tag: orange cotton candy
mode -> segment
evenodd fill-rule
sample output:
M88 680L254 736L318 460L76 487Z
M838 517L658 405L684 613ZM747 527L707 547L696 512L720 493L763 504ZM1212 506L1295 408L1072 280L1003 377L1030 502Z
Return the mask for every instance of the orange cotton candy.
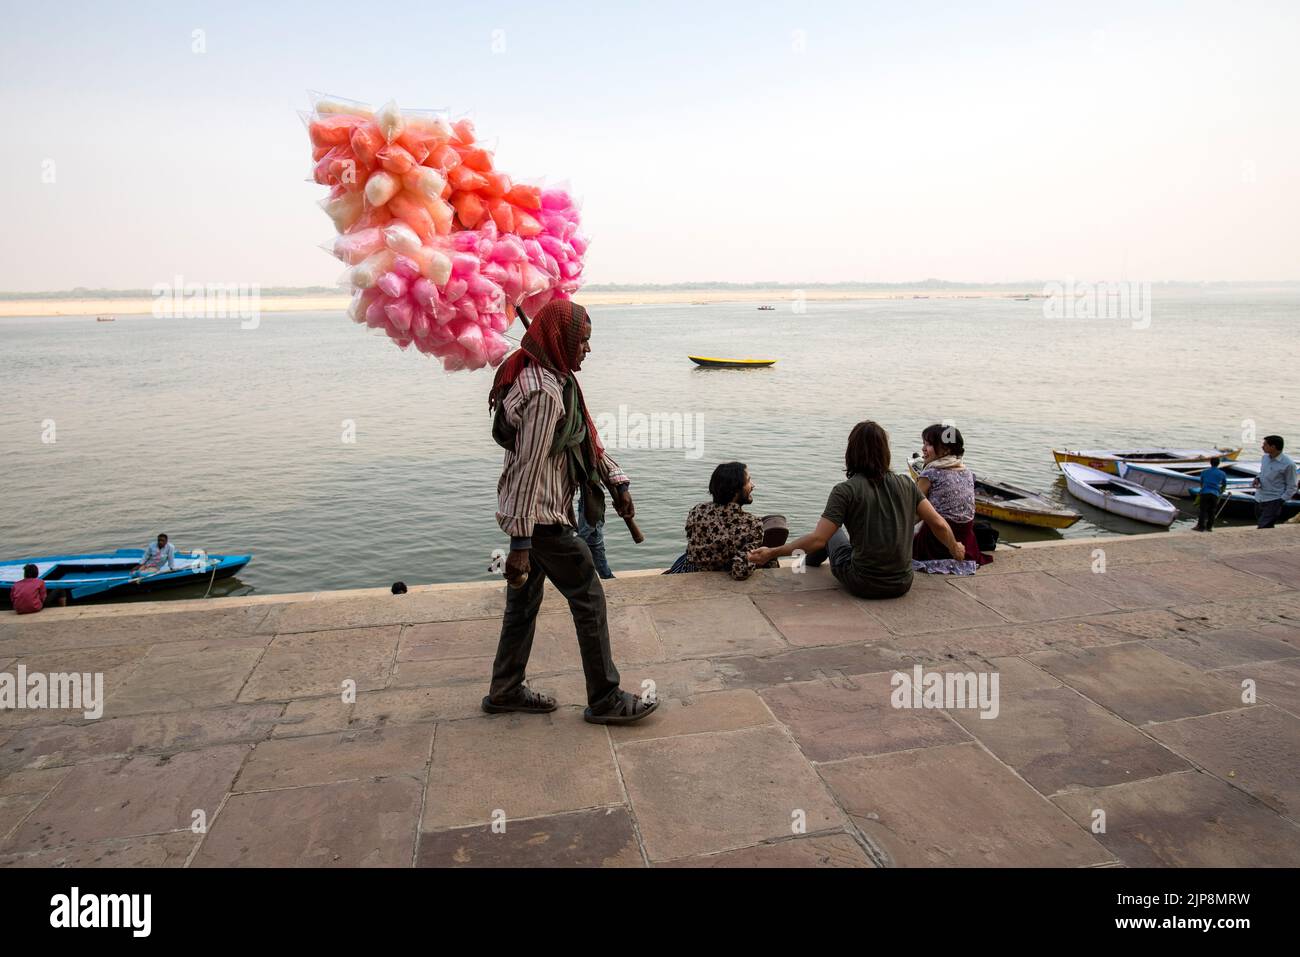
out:
M514 211L510 204L504 201L495 201L490 208L490 214L493 221L501 233L514 233L515 225Z
M542 227L538 220L524 210L515 209L515 233L522 238L531 238L541 233Z
M411 153L397 144L389 144L377 152L377 157L384 170L398 176L402 176L418 165Z
M353 130L361 121L360 117L348 114L333 114L316 117L309 125L309 135L313 146L341 146L348 143Z
M541 206L541 192L540 187L520 184L515 184L506 192L506 197L512 204L527 210L539 210Z
M433 151L447 143L446 138L435 133L408 127L397 139L396 143L409 152L415 159L416 163L423 164Z
M486 172L492 170L492 156L487 150L476 148L463 151L461 155L463 165L479 172Z
M470 229L477 228L484 218L487 212L481 199L475 192L453 192L451 203L454 208L463 228Z
M425 243L435 234L434 222L428 210L411 194L403 190L390 199L387 205L392 215L406 223Z
M491 171L482 174L486 182L483 192L491 198L496 199L503 197L510 191L512 184L508 175L498 171Z
M431 152L423 164L438 169L445 173L461 165L461 156L451 144L444 144Z
M468 146L474 143L476 139L473 123L467 118L463 118L452 125L452 129L454 138L463 145Z
M485 191L488 183L484 175L462 165L456 167L448 172L447 179L454 190L463 191Z
M378 163L377 155L378 151L387 145L382 133L373 121L365 121L358 124L351 134L351 147L360 165L365 169L373 169Z

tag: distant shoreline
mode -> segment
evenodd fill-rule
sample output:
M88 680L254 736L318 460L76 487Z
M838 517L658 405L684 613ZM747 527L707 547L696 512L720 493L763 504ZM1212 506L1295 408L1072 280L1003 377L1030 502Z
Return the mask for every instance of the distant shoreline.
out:
M787 288L752 289L591 291L579 294L579 300L587 306L678 304L744 302L782 306L796 301L796 290ZM0 300L0 318L152 315L155 299L142 297L125 299L26 299ZM947 289L895 291L876 289L809 289L798 291L804 301L836 301L932 298L938 299L1042 297L1041 289L1012 290L1002 289ZM348 294L335 295L261 296L259 300L261 313L345 310L350 302Z

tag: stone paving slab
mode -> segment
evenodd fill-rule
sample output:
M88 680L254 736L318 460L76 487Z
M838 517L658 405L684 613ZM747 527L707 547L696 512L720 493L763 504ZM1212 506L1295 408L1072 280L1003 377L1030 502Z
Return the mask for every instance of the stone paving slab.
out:
M1300 823L1300 780L1296 779L1295 769L1300 768L1300 719L1267 705L1242 710L1149 726L1148 732L1167 746L1228 783L1250 794L1294 822Z
M824 835L811 835L714 854L694 856L664 863L658 866L680 868L870 868L876 866L852 835L843 832Z
M697 734L625 743L618 747L619 762L649 860L664 861L712 851L730 850L792 835L799 826L806 833L843 825L843 816L821 781L783 730L771 726L708 734Z
M1210 774L1193 771L1162 776L1109 788L1075 792L1052 799L1082 827L1091 827L1100 820L1096 812L1104 812L1104 832L1096 834L1096 839L1128 867L1235 867L1294 866L1300 858L1300 830L1263 804Z
M609 807L514 821L502 820L496 830L490 825L436 832L422 835L416 866L427 867L645 867L630 815L624 807Z
M866 839L877 847L892 866L1079 866L1106 863L1111 855L1037 792L973 742L847 760L819 767L820 773Z
M367 628L279 635L269 645L239 694L239 701L282 700L341 691L344 680L355 682L355 691L374 690L386 684L397 649L400 625Z
M496 715L438 724L421 829L428 831L490 822L498 810L508 818L529 818L623 802L623 794L609 737L604 727L586 724L575 708L564 708L550 715Z
M1043 652L1026 656L1030 662L1056 676L1065 684L1135 725L1206 714L1239 708L1242 703L1240 690L1228 681L1205 673L1161 654L1142 641L1068 652Z
M419 781L405 777L371 781L362 781L232 795L201 845L192 867L412 867L420 807L421 787Z
M883 641L890 637L888 630L876 619L867 614L864 603L839 589L823 592L803 592L757 597L753 601L792 646L812 646Z
M166 756L138 756L126 759L93 762L74 767L0 847L0 852L44 849L55 846L91 843L112 838L134 837L191 828L196 809L211 819L248 753L248 746L232 745Z
M1277 661L1257 663L1214 672L1219 676L1231 681L1238 687L1248 680L1254 683L1258 701L1274 705L1300 718L1300 657Z
M673 576L632 572L606 583L612 644L625 688L658 693L660 712L632 728L592 726L581 720L587 693L565 600L547 586L529 672L530 684L557 695L562 708L549 716L482 715L506 592L501 582L420 586L399 597L384 590L50 608L36 616L0 616L0 671L101 673L106 713L96 721L73 709L0 710L0 866L610 866L1243 865L1300 865L1300 526L1065 541L1002 551L972 579L920 575L904 599L870 602L847 596L824 568L761 570L743 583L715 573ZM914 676L914 667L949 682L998 673L997 718L980 718L978 706L893 707L894 673ZM1093 834L1094 810L1106 810L1108 830ZM207 834L190 831L195 810L207 816ZM1106 572L1091 572L1098 547L1106 553Z
M807 758L815 762L832 761L853 756L932 747L968 740L968 735L943 711L892 707L891 673L882 673L848 678L794 683L764 690L761 694L775 716L786 725Z
M951 717L1043 795L1080 788L1106 786L1189 768L1186 762L1121 719L1064 686L1002 695L998 717L984 720L978 711L952 710Z

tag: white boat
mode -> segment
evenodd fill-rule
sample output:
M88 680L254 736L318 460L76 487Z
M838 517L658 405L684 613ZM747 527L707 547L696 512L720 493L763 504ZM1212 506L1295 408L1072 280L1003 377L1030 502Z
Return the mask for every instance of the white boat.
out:
M1218 457L1223 461L1235 461L1241 453L1242 448L1193 449L1145 448L1141 449L1111 450L1053 450L1053 455L1058 465L1070 462L1117 475L1119 461L1168 467L1177 464L1196 465L1207 468L1210 458Z
M1181 497L1192 497L1197 494L1200 484L1200 476L1205 469L1203 465L1183 465L1161 466L1120 461L1118 467L1120 477L1164 496ZM1227 483L1229 488L1249 487L1253 478L1258 475L1258 467L1253 472L1245 465L1228 461L1220 466L1228 477Z
M1061 464L1070 494L1082 501L1108 512L1142 522L1167 527L1171 524L1177 515L1177 508L1160 495L1140 485L1095 469L1069 462Z

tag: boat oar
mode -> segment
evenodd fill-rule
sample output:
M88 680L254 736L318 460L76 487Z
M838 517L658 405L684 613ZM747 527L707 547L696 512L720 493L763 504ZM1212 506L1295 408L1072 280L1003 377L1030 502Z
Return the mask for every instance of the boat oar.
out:
M635 544L641 544L644 540L644 536L632 516L622 516L627 526ZM520 306L516 304L515 308L516 314L526 330L529 328L529 321Z

